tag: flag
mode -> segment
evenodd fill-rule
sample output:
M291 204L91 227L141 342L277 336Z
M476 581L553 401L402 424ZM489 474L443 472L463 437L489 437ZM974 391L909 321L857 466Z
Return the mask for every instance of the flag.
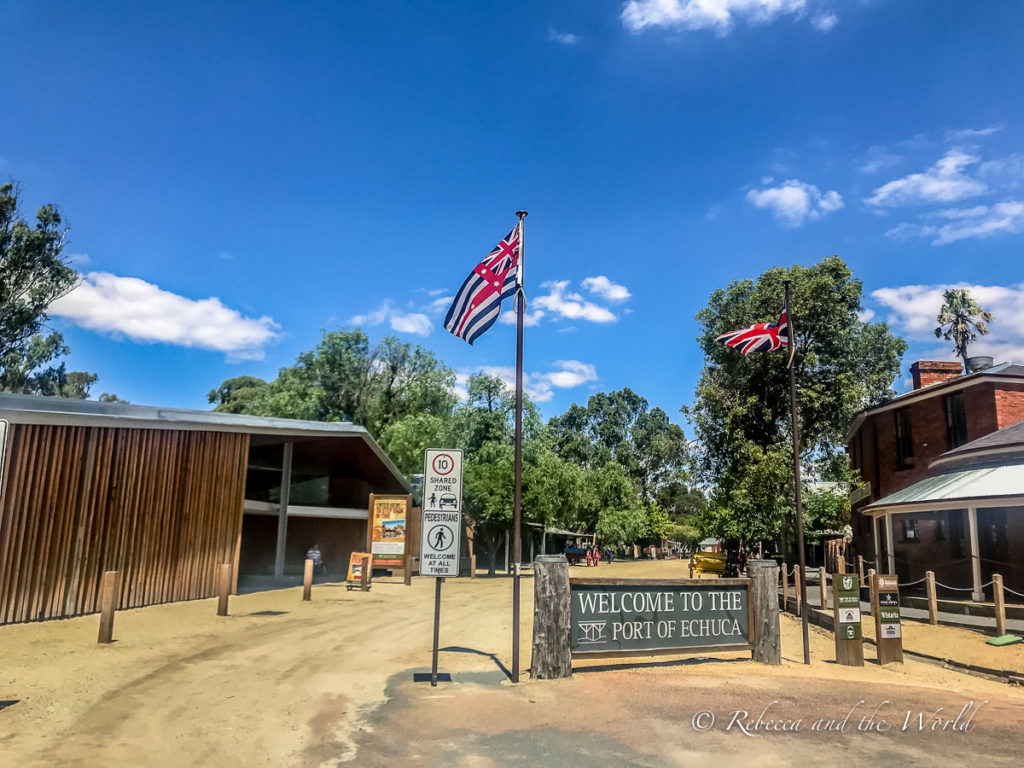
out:
M745 328L721 334L715 340L730 347L739 348L744 356L751 352L775 350L788 345L789 339L789 333L787 312L784 308L778 321L755 324Z
M519 285L521 272L520 251L521 238L520 225L516 225L470 274L459 290L445 317L444 326L449 332L471 344L493 325L500 313L502 300L514 295Z

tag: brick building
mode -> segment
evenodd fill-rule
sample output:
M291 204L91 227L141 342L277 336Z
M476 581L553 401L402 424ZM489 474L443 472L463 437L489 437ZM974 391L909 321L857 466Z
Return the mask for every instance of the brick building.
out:
M964 376L958 363L923 361L911 366L914 390L858 415L847 434L847 451L864 484L854 495L852 523L856 548L880 569L896 573L908 581L920 578L926 569L935 571L938 580L951 586L971 587L979 600L984 575L998 572L1024 590L1024 503L1024 447L1024 426L1018 426L1024 419L1024 365L1004 364ZM1007 544L1007 537L1012 537L1021 543Z

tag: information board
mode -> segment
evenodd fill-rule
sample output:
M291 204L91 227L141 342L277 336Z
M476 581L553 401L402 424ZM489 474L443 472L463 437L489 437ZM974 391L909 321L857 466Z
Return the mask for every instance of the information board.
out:
M714 580L631 580L627 582L596 579L570 579L571 605L571 646L573 654L633 655L704 650L751 650L753 641L749 578Z
M837 664L853 666L864 666L860 602L859 577L853 574L835 573L832 578L834 603L834 631L836 655Z
M875 618L876 636L876 654L878 663L882 665L893 662L903 662L901 615L898 588L898 578L894 575L874 574L873 579L872 590L872 614Z
M368 540L368 548L374 559L374 566L405 568L406 526L410 503L410 497L406 495L391 496L371 494L370 499Z

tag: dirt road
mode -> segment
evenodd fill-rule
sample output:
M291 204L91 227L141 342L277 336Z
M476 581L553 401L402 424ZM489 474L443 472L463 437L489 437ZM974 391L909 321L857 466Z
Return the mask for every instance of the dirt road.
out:
M95 645L97 617L0 628L0 766L331 766L353 762L363 765L561 765L583 761L590 765L692 765L696 759L731 754L752 766L790 765L799 760L923 764L942 754L970 755L973 765L1010 765L1024 749L1018 724L1024 711L1023 691L919 662L857 669L832 665L832 636L812 628L812 666L801 665L799 622L783 617L784 666L774 669L751 663L748 654L664 658L626 668L583 662L571 681L508 683L511 581L502 578L448 581L444 587L441 666L454 680L435 689L411 679L430 665L433 582L418 578L410 588L395 580L379 580L370 593L348 592L340 585L316 586L312 603L302 603L299 588L232 598L230 618L217 618L212 599L118 613L113 646ZM618 576L684 575L679 563L617 563L597 573ZM524 586L522 664L529 665L532 581ZM946 730L930 731L939 707L939 718L952 717Z

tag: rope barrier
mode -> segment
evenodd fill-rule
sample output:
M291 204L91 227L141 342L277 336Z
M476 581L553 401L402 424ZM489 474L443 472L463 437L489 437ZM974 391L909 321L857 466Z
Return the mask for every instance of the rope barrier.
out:
M909 587L926 581L926 577L917 580L912 582L904 583L898 583L898 586L902 588L905 587Z
M1004 586L1003 588L1004 592L1008 592L1014 595L1019 597L1024 598L1024 594L1017 592L1016 591L1011 589Z
M996 565L1007 566L1011 568L1015 568L1020 567L1020 564L1009 563L1005 562L992 560L985 558L978 558L983 562L984 562Z

